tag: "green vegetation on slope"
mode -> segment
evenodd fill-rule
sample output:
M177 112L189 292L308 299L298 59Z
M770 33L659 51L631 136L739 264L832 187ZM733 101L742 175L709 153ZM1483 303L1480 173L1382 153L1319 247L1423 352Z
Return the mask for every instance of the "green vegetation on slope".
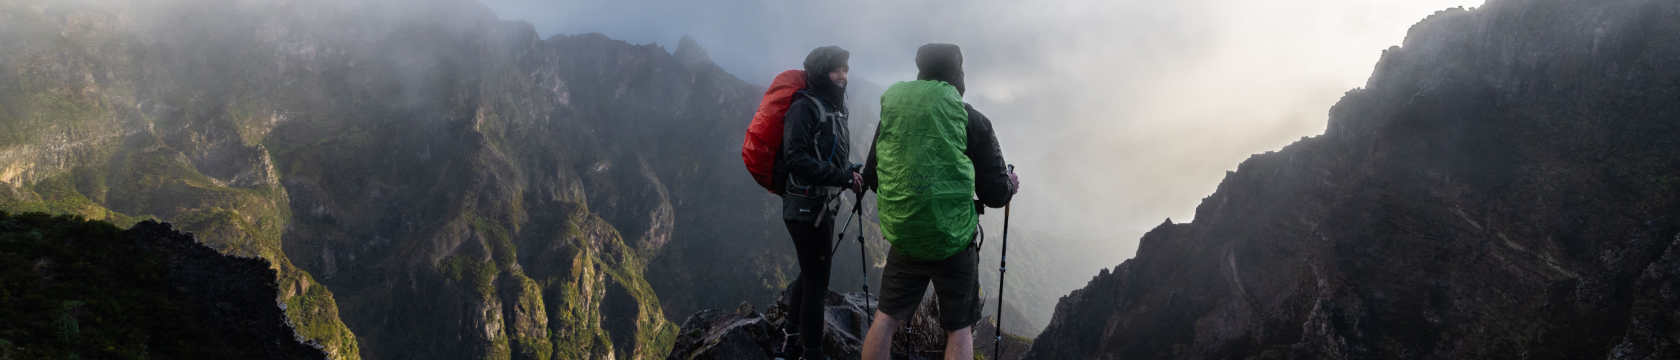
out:
M502 308L501 329L478 357L492 359L565 359L614 357L621 358L661 358L674 342L677 328L661 314L658 298L641 274L644 266L631 248L625 245L617 231L579 204L569 204L561 223L544 225L554 227L556 238L540 242L543 248L559 249L559 256L546 259L560 264L538 264L544 268L561 268L561 273L544 273L534 278L518 265L519 253L514 238L521 236L489 218L468 210L460 221L486 243L491 259L484 261L482 255L458 254L447 256L437 262L437 269L449 283L468 291L481 302L500 304ZM629 298L609 298L610 289L621 289ZM539 251L544 249L527 246L526 250ZM613 316L632 316L624 320ZM630 345L622 349L614 344Z
M306 336L320 341L336 359L359 359L356 339L340 321L330 292L292 264L280 250L280 236L291 216L284 190L275 183L236 187L201 173L186 153L216 140L218 127L229 126L247 146L266 132L253 124L265 120L255 103L230 103L222 87L208 86L228 82L223 76L208 84L170 70L167 56L192 56L177 52L159 52L150 57L142 48L147 39L130 33L119 14L101 6L37 0L0 0L0 81L0 211L73 214L128 226L144 219L172 221L223 253L268 258L277 272L291 319ZM170 80L168 86L147 86L141 73Z
M86 165L14 191L21 196L11 196L0 190L0 211L70 214L128 225L148 218L174 222L184 230L196 233L204 243L225 253L269 259L280 276L281 289L293 289L281 294L291 309L288 313L302 334L323 344L338 359L359 359L355 338L339 319L330 291L316 284L309 274L293 266L280 249L280 234L290 216L290 209L284 204L285 194L278 186L266 185L248 189L220 185L169 153L177 153L151 136L138 135L127 148L117 150L105 166ZM103 204L92 199L107 199ZM148 214L135 216L128 213Z

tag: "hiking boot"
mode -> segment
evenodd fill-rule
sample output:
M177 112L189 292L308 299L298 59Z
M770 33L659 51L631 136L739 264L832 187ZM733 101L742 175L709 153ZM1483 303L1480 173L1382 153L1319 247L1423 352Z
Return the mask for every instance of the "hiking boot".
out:
M819 347L815 348L803 348L803 356L801 360L826 360L826 356L823 352L823 348Z

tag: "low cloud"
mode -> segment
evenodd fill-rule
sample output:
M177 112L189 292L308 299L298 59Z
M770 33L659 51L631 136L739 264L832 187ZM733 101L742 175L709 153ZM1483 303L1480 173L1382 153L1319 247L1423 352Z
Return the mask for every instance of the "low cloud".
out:
M950 42L964 47L970 102L993 119L1008 160L1018 165L1024 183L1012 222L1046 233L1099 239L1116 238L1115 250L1129 258L1136 250L1136 236L1170 217L1176 222L1192 221L1195 206L1243 159L1323 132L1329 107L1346 91L1363 86L1382 50L1401 42L1409 26L1440 9L1481 5L1475 0L1087 1L1013 1L991 0L952 2L889 0L835 1L702 1L592 0L557 2L534 0L485 0L502 19L530 21L544 35L598 32L634 43L661 43L671 50L682 35L692 35L721 67L749 82L764 84L781 69L797 68L808 50L822 45L839 45L852 51L852 75L883 85L914 78L914 49L928 42Z

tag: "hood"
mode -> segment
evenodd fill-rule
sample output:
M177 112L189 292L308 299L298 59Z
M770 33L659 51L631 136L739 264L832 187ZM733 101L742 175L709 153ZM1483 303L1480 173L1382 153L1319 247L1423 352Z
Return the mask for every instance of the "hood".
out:
M959 94L964 94L966 89L964 83L964 73L962 67L963 60L960 48L953 44L931 43L919 48L915 59L919 72L916 80L930 80L943 81L952 85L958 90Z
M844 107L844 93L845 89L834 83L826 74L838 68L848 66L849 52L837 46L825 46L813 50L807 57L804 63L804 68L807 77L806 81L809 91L828 102L831 106Z

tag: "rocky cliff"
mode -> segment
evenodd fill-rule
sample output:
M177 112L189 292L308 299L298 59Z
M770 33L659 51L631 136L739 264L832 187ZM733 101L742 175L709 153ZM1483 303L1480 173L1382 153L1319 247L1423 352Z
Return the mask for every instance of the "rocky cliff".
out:
M1095 276L1085 288L1064 296L1027 357L1043 359L1148 358L1592 358L1647 359L1680 357L1680 267L1680 121L1680 3L1665 1L1497 0L1476 9L1442 11L1411 28L1403 45L1385 51L1366 87L1350 91L1331 111L1326 133L1244 161L1197 209L1194 223L1165 223L1144 235L1136 257Z
M741 174L735 153L762 90L721 71L691 39L671 50L655 45L632 45L596 34L540 38L527 23L500 21L481 5L468 1L260 1L168 0L121 3L0 0L0 162L0 210L72 213L126 224L149 218L172 221L223 253L270 259L282 290L278 296L305 338L318 340L334 358L662 358L677 334L663 307L674 306L685 314L705 303L775 295L793 263L770 197ZM696 264L725 260L750 264L700 278L688 271Z
M283 290L278 298L289 305L287 313L305 337L319 341L335 359L358 358L357 340L339 320L332 293L287 258L281 250L281 239L291 216L272 158L262 140L264 125L282 114L262 111L252 102L265 95L254 88L273 78L270 64L240 65L236 60L253 55L252 49L218 28L238 19L213 15L231 6L214 1L202 4L137 2L124 8L99 6L94 2L23 1L4 0L0 6L0 92L0 210L75 214L125 225L149 218L169 220L223 253L268 259Z
M327 359L327 355L315 341L304 342L285 314L286 305L275 300L280 290L276 274L266 259L224 255L196 241L193 236L176 232L170 224L145 221L125 231L106 223L69 216L53 217L39 213L12 215L0 210L0 270L0 334L0 359L91 358L172 358Z

